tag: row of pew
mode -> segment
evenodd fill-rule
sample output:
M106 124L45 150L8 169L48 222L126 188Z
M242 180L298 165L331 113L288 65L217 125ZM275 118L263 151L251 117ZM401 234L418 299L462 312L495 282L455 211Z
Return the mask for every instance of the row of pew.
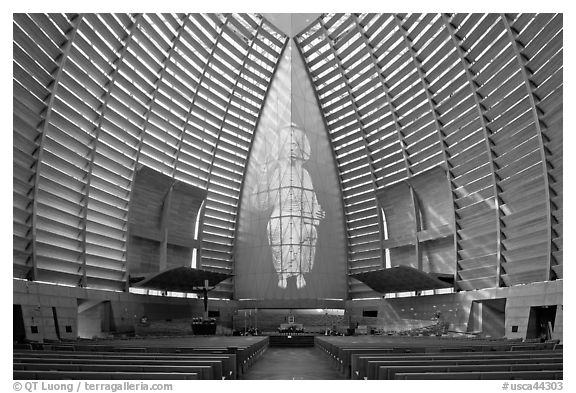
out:
M332 337L316 337L315 344L332 362L334 366L347 378L364 380L391 379L517 379L555 380L563 378L563 355L562 346L556 342L540 343L526 343L503 340L477 340L469 341L461 339L452 340L415 337L399 340L391 338L379 341L372 338L349 340Z
M185 340L172 341L169 345L153 342L140 341L139 346L134 346L134 342L128 341L123 345L79 344L46 345L43 349L26 348L22 345L15 345L13 353L13 379L18 380L44 380L65 379L88 380L162 380L197 379L206 380L239 379L268 348L269 342L268 337L260 337L256 340L238 340L223 343L235 345L210 347L197 340L197 345L193 345Z

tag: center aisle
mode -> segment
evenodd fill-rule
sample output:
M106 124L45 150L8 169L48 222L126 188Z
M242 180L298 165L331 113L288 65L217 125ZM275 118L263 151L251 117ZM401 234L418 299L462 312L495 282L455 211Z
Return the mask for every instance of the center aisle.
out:
M269 347L264 354L248 371L242 379L251 380L327 380L344 379L332 365L328 359L318 349L311 347Z

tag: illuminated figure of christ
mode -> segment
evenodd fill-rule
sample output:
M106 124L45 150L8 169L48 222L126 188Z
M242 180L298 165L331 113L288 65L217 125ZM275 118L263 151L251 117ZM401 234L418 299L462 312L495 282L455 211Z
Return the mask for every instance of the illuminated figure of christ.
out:
M310 175L303 165L310 157L310 144L303 130L294 124L282 128L278 131L276 160L266 167L253 195L261 208L271 208L272 210L267 226L268 241L271 247L273 263L278 276L278 287L287 288L287 278L295 276L297 288L303 288L306 284L304 274L310 272L313 268L317 237L317 227L326 214L318 202Z

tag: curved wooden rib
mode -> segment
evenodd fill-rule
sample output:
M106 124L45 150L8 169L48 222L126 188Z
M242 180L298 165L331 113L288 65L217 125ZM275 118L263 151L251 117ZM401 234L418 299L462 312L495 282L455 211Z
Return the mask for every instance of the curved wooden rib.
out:
M92 174L97 147L99 143L99 138L105 114L111 94L113 88L120 68L123 64L123 60L133 36L138 27L143 14L138 14L130 29L129 33L124 40L124 45L116 62L116 67L113 72L108 83L108 88L102 103L97 127L95 131L94 142L93 146L90 152L90 161L88 169L88 178L85 186L86 190L85 203L83 207L83 230L82 243L83 257L84 279L84 285L87 285L86 269L87 257L86 248L87 250L87 236L88 206L90 195L92 178ZM126 291L128 291L128 273L125 277L126 287ZM126 264L126 269L129 267Z
M546 267L545 280L550 280L551 276L552 254L552 219L548 165L548 161L544 139L546 138L542 131L542 123L539 117L537 105L537 98L534 93L532 83L526 65L526 56L524 56L517 40L517 35L512 29L506 15L501 13L501 18L504 24L513 49L520 68L529 99L530 104L533 117L536 128L541 160L543 171L544 188L546 203L547 237L547 249L545 265Z
M35 175L32 214L32 259L33 265L30 277L33 281L37 279L37 212L38 195L39 189L40 169L43 163L42 159L44 148L46 132L49 124L55 99L65 65L71 50L73 41L80 26L83 20L83 16L81 13L72 23L74 27L70 33L62 54L60 63L54 80L52 89L42 127L41 138L38 149L37 165L35 169ZM85 276L85 270L82 275Z
M211 177L217 150L222 135L226 117L227 117L231 103L233 97L239 82L241 76L245 69L247 60L253 47L260 32L263 27L264 19L261 19L248 50L245 55L240 66L239 72L229 96L228 100L225 107L224 115L221 120L219 127L219 130L216 142L211 156L211 160L209 166L209 171L207 185L207 189L211 181ZM265 102L265 96L263 102Z
M491 131L488 128L484 113L483 107L480 102L481 98L475 86L474 77L465 58L465 52L457 39L453 28L446 14L442 14L444 25L450 35L450 39L456 48L461 63L465 71L467 80L473 96L475 105L477 109L482 128L484 132L485 145L489 156L489 162L490 170L492 174L493 190L496 206L496 212L497 216L496 223L497 249L497 269L495 286L499 288L501 280L500 278L501 272L501 256L502 244L501 240L502 236L501 222L500 203L498 184L498 178L494 161L495 153L491 148L492 144L490 140ZM455 221L455 236L458 237L457 231L456 220ZM456 274L457 276L458 265L456 260ZM457 277L455 275L455 286Z
M213 57L219 41L221 37L224 30L222 28L215 40L215 42L211 49L209 57L203 67L201 75L195 89L192 97L190 101L190 106L185 120L182 125L182 129L181 136L177 145L177 150L175 158L175 164L172 176L174 179L178 163L178 159L180 154L183 141L186 131L187 125L192 115L193 110L195 101L199 90L203 80L204 79L210 63L210 61ZM231 15L227 15L224 25L228 24L228 19ZM206 182L206 189L208 185L208 181ZM189 14L186 20L190 18ZM200 233L202 232L200 229Z

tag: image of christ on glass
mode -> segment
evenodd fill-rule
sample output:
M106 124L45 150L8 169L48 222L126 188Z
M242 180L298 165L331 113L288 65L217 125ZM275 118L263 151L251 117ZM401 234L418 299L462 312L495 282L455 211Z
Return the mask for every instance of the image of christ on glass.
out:
M297 125L293 123L278 130L273 150L269 152L269 160L261 168L260 177L251 193L252 203L260 209L271 211L267 226L267 235L272 254L272 260L278 279L278 287L286 289L288 277L296 277L296 287L300 289L307 285L303 275L313 270L317 239L317 229L325 214L317 199L310 174L303 165L310 158L311 148L305 132Z

